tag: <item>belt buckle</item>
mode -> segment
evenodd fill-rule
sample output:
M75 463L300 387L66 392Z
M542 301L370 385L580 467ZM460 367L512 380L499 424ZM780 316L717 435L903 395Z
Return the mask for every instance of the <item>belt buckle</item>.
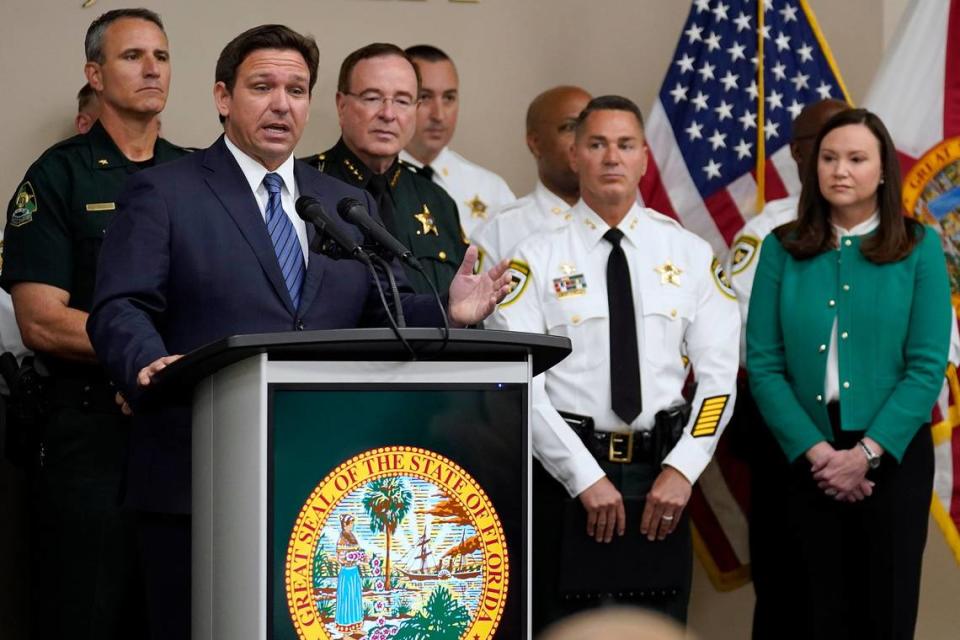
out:
M634 434L632 431L627 433L617 432L611 432L609 438L608 461L615 463L622 463L627 464L632 462L633 458L633 444Z

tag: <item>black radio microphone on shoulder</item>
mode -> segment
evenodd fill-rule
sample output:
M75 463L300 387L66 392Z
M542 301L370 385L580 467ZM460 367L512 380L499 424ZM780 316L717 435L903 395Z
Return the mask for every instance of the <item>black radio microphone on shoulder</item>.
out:
M366 262L368 259L359 245L349 232L342 228L325 210L322 204L315 198L308 196L302 196L297 199L295 206L298 216L306 222L314 225L317 231L316 246L311 248L331 258L338 259L345 257L350 257Z
M420 263L409 249L405 247L402 243L389 233L389 231L371 216L364 204L354 198L346 197L338 202L337 211L344 220L360 228L365 237L377 244L391 254L399 258L418 271L422 270Z

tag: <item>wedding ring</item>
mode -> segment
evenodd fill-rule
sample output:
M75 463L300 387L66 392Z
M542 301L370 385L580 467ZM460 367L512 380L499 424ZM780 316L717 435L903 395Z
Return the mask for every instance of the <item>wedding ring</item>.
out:
M666 521L670 521L674 520L674 516L670 515L664 515L663 514L662 519Z

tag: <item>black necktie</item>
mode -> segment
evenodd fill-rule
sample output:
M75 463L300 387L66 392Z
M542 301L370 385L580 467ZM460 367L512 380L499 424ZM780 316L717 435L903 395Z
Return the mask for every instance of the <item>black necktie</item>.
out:
M395 226L393 203L388 186L388 182L386 174L374 174L371 178L367 188L376 201L380 216L383 221L385 226L391 233L395 232Z
M613 245L608 261L606 274L607 282L608 305L610 320L610 370L613 411L626 423L630 424L641 413L641 384L636 321L629 268L625 254L620 244L624 234L618 228L612 228L604 234L604 238Z
M435 172L433 168L430 165L426 164L421 167L417 169L417 173L428 180L432 180L432 178Z

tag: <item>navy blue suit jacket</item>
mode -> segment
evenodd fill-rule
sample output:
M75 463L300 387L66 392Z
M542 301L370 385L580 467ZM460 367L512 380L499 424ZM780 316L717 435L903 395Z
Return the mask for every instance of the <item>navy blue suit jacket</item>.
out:
M299 310L293 309L269 235L249 184L221 138L209 148L132 176L118 202L118 214L106 234L100 255L94 301L87 328L97 356L115 383L132 399L138 398L136 375L144 367L163 355L183 354L212 341L238 334L385 325L386 320L371 276L364 265L352 260L335 261L316 253L310 253ZM190 511L190 409L185 405L136 409L131 439L126 502L132 507L151 511L181 513ZM375 206L367 193L322 174L303 162L295 161L295 177L300 195L315 197L333 217L340 198L353 196L375 213ZM431 296L415 296L404 286L403 306L410 326L438 326L442 320ZM308 235L311 241L315 232L308 224ZM358 236L359 230L340 222Z

